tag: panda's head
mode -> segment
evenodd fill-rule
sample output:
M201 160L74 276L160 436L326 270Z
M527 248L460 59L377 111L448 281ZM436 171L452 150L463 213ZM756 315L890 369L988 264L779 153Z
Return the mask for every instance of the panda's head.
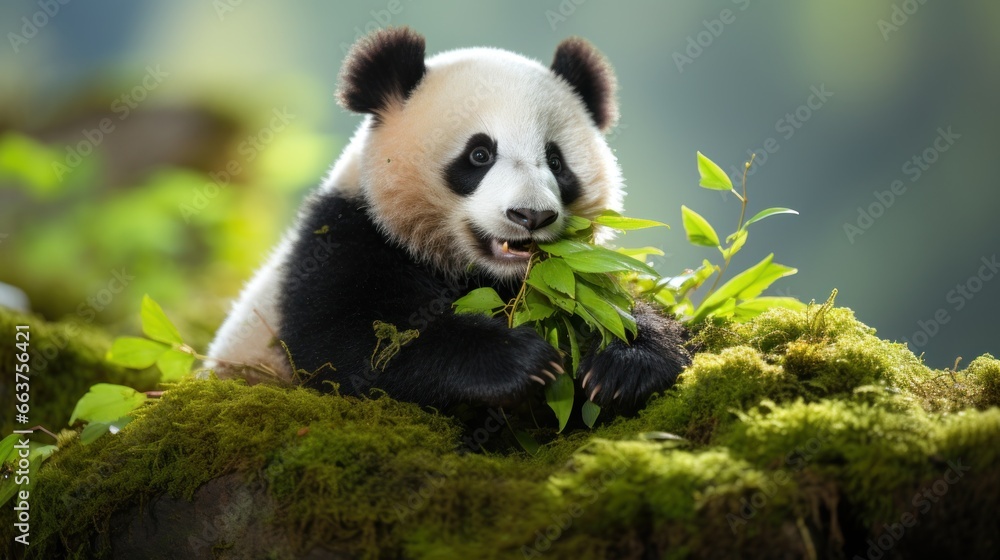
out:
M558 239L568 215L591 217L606 209L620 209L623 194L621 172L603 136L617 121L616 80L603 55L582 39L568 39L558 46L551 68L508 51L489 48L471 48L444 52L425 61L425 39L406 28L379 30L356 43L341 70L339 100L346 109L369 114L357 137L358 184L373 219L389 236L407 248L411 254L445 272L460 273L473 266L503 280L523 276L532 242Z

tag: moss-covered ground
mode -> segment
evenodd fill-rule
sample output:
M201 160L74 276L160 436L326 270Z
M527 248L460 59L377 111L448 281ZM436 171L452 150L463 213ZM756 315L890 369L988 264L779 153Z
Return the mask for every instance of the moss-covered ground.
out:
M382 396L361 400L310 391L214 380L184 382L170 387L120 432L83 447L73 433L63 432L59 449L41 468L32 497L31 558L114 557L123 519L142 517L159 496L198 502L207 483L227 475L254 490L246 501L232 500L224 517L252 517L271 534L254 557L423 558L825 558L994 557L1000 547L1000 362L986 354L959 371L931 371L903 345L881 340L846 309L812 305L806 313L775 309L746 324L712 324L695 335L699 353L674 389L652 400L638 417L612 420L591 431L577 430L549 440L534 457L507 444L508 431L495 420L470 424ZM107 341L99 336L71 339L37 384L36 403L48 398L53 425L64 422L75 400L98 378L122 382L123 373L99 362ZM197 535L208 547L182 542L160 552L163 557L241 557L238 532L223 529ZM12 547L12 510L6 506L0 515L3 547ZM32 321L33 339L41 343L64 327ZM28 319L0 316L6 325ZM3 348L0 368L12 362Z

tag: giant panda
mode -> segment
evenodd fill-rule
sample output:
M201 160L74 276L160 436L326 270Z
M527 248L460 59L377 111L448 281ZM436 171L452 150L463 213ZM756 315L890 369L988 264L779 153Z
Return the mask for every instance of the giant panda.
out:
M561 355L529 326L510 329L503 319L452 312L451 303L472 288L491 285L504 297L512 297L526 273L530 243L557 240L568 215L592 217L604 210L622 208L623 175L604 137L617 120L616 79L604 56L583 39L570 38L558 45L551 67L510 52L487 47L447 51L425 60L425 39L406 27L379 30L359 40L346 57L339 76L339 102L345 109L367 115L321 186L304 201L295 224L246 287L210 345L208 366L220 377L243 377L254 383L270 376L291 382L306 372L305 385L329 389L335 382L341 394L362 396L377 388L395 398L441 409L460 404L509 407L564 374ZM636 339L586 354L575 377L586 398L624 412L637 410L652 393L668 388L690 360L679 323L641 302L633 310L638 326ZM379 341L372 327L378 321L402 332L414 329L418 333L380 366L372 360Z

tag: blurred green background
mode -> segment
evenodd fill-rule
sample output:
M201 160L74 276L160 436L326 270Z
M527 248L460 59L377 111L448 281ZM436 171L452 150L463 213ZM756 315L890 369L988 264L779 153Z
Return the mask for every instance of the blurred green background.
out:
M1000 283L987 265L1000 250L1000 186L996 177L1000 88L1000 3L862 0L767 3L747 0L680 2L527 1L478 3L389 0L350 3L241 0L135 1L5 1L0 12L0 218L0 281L26 291L33 309L51 319L72 318L122 332L133 329L144 292L159 300L191 340L204 345L223 318L228 303L290 222L299 201L320 179L361 120L333 103L337 71L346 49L360 33L384 25L409 25L426 36L429 52L484 44L509 49L549 63L557 42L572 34L588 38L609 57L619 76L622 119L610 136L628 182L627 214L672 223L671 232L629 234L628 245L656 244L668 253L655 263L664 274L676 274L715 254L685 243L679 205L688 204L726 233L734 226L739 208L736 199L697 188L696 149L728 168L739 167L753 149L759 154L749 182L750 211L786 205L802 212L756 225L735 266L747 267L773 251L778 262L798 267L800 274L778 283L776 294L823 300L838 287L838 304L852 307L885 338L905 340L934 367L950 366L957 357L1000 351L994 327L1000 307ZM934 145L940 129L953 134Z

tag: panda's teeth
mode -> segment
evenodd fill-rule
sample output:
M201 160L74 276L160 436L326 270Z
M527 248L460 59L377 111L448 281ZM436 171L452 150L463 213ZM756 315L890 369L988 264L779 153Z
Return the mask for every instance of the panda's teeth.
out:
M509 245L507 241L504 241L504 242L501 248L503 253L508 253L510 252L509 247Z

